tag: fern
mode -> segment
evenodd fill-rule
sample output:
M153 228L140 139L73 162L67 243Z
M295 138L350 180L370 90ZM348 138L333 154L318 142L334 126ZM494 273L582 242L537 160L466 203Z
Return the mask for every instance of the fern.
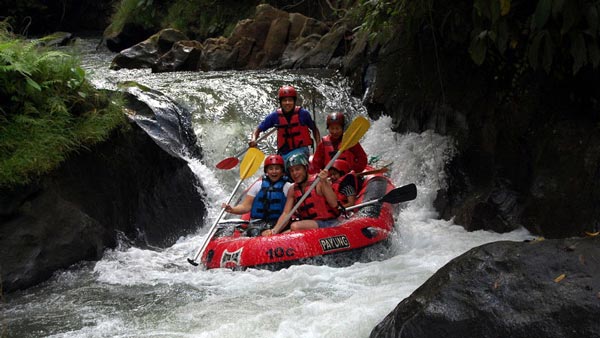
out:
M0 30L0 96L2 103L0 114L0 187L25 183L56 168L66 157L69 153L78 151L104 139L117 127L123 124L124 117L121 111L119 98L113 99L93 88L85 78L85 72L79 67L77 59L65 53L41 49L34 43L11 38ZM93 101L83 98L94 97Z

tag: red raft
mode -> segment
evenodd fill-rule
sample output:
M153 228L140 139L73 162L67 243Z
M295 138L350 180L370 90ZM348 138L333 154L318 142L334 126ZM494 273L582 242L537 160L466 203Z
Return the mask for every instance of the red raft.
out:
M341 224L335 227L283 233L272 236L264 236L249 237L246 230L251 222L243 219L224 219L219 224L219 228L208 244L201 261L207 269L220 268L242 269L247 268L258 268L274 270L287 267L294 264L325 264L339 266L349 265L357 261L367 261L380 258L388 245L390 236L394 228L394 205L389 203L371 203L373 204L356 209L344 216L340 216ZM357 204L380 199L394 188L389 179L381 174L364 176L363 186L357 198Z

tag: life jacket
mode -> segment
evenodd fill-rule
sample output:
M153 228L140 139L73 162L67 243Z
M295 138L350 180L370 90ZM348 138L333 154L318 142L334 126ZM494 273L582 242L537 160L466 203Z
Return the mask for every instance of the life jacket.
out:
M262 178L261 188L253 200L251 211L251 218L267 220L277 220L282 213L286 202L286 196L283 189L288 179L286 176L281 177L277 182L271 182L268 178L266 174Z
M326 220L336 218L339 214L338 208L332 208L327 202L325 196L319 195L314 188L298 208L296 212L301 219ZM295 204L299 201L304 194L299 184L294 184L294 192ZM309 187L313 183L317 176L318 175L311 175L306 182L306 186Z
M327 135L322 138L322 142L325 156L324 157L324 163L329 163L330 161L335 155L338 151L331 140L331 135ZM348 150L344 150L337 159L344 160L352 166L354 165L354 154Z
M356 195L358 195L360 190L359 180L354 171L350 171L350 172L339 178L336 182L332 183L332 187L334 191L335 191L339 202L343 203L341 204L345 204L349 201L348 200L347 196L345 195L340 191L339 192L340 185L344 180L347 176L351 175L354 179L352 180L354 184L353 183L356 193Z
M299 116L300 106L296 106L291 116L289 122L281 109L277 109L278 121L277 145L280 152L283 148L286 152L302 147L306 147L312 145L312 141L308 126L301 125Z

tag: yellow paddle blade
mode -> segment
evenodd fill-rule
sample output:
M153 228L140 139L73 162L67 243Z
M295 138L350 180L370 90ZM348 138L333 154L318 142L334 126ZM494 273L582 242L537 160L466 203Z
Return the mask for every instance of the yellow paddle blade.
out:
M353 120L348 129L344 132L340 146L338 150L341 152L348 149L353 146L356 145L369 128L371 123L364 117L360 116Z
M253 175L261 165L263 161L265 156L263 152L258 149L254 147L248 149L246 154L242 160L240 166L240 179L243 180Z

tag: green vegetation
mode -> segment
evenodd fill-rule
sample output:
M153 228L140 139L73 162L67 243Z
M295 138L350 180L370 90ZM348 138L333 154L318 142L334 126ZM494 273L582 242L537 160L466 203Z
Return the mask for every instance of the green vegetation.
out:
M474 21L470 51L473 59L479 65L485 61L487 53L495 53L503 57L510 53L518 53L526 56L528 64L534 69L542 68L548 74L555 72L558 77L567 74L577 74L583 67L590 66L596 70L600 62L600 50L599 46L600 32L600 2L589 0L538 0L536 6L525 0L476 0L474 4Z
M108 30L112 32L122 29L126 23L131 23L146 29L157 31L164 28L174 28L180 30L193 39L202 40L206 38L229 34L233 30L234 26L238 21L251 15L258 1L245 1L225 0L221 1L207 0L176 0L171 2L148 0L120 0L115 7L115 12L111 19L111 23Z
M112 130L125 122L121 107L120 97L98 91L86 80L84 70L78 66L78 60L70 55L60 52L41 49L35 41L23 41L9 34L6 28L0 26L0 187L25 183L55 168L71 153L94 144L107 138Z
M427 29L443 39L446 46L452 44L467 47L471 58L478 66L486 63L493 68L506 70L505 63L515 64L519 67L529 67L534 70L540 69L557 78L562 78L566 75L574 75L588 65L595 70L600 63L600 0L539 0L535 2L524 0L484 0L447 2L430 0L375 1L360 0L354 11L353 16L363 18L362 30L370 33L373 39L386 39L400 27L402 33L414 38Z

